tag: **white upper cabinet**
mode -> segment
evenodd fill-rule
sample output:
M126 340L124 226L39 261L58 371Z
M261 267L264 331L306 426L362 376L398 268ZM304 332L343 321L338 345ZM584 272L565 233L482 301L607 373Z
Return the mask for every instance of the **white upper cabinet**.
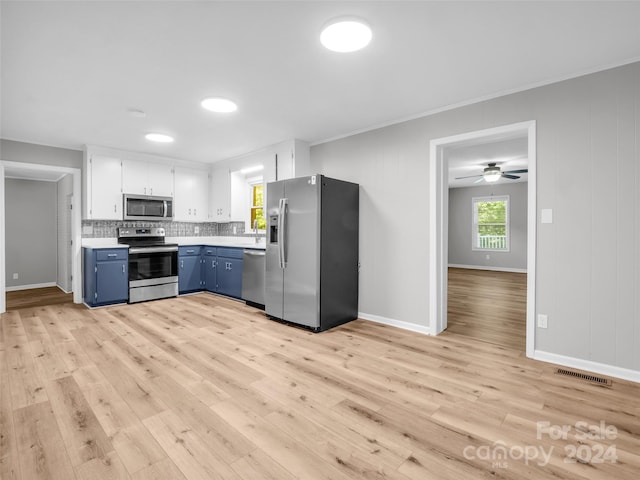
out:
M175 167L175 174L174 215L174 221L206 222L209 218L209 176L207 171L194 169L183 167Z
M227 222L230 220L231 211L230 172L228 168L224 167L222 168L214 168L212 171L210 186L211 184L211 196L210 219L214 221Z
M138 160L124 159L122 164L123 172L123 192L131 194L149 195L171 197L173 196L174 178L174 171L172 165L158 162L142 161Z
M275 150L277 170L277 180L281 180L310 175L310 148L308 143L298 140L291 140L276 145Z
M122 183L122 163L120 158L93 154L86 152L84 163L83 215L84 219L105 220L122 220L123 216Z

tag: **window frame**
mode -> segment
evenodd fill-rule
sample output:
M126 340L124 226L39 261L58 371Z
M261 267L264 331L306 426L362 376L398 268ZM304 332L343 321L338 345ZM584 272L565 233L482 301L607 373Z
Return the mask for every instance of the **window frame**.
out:
M472 197L471 242L472 240L472 251L487 252L510 252L510 242L511 238L510 229L510 196L507 195L488 196ZM506 248L482 248L477 245L478 233L478 229L479 225L477 219L478 215L477 208L477 203L488 202L495 202L499 201L505 201L505 225ZM504 225L501 223L496 223L494 224L480 224L483 225Z
M263 209L263 219L267 220L266 219L264 201L265 189L265 185L263 182L261 176L257 179L248 179L247 182L249 186L249 194L250 198L249 205L249 230L253 231L254 210ZM255 187L262 187L263 191L263 206L254 205L255 191ZM265 232L266 228L259 229L258 228L258 232Z

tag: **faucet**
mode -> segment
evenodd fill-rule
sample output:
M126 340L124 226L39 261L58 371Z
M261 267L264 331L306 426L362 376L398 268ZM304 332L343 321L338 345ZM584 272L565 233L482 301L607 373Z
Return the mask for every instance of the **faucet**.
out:
M254 222L253 226L255 234L255 242L256 244L260 243L260 239L258 233L258 219L255 219Z

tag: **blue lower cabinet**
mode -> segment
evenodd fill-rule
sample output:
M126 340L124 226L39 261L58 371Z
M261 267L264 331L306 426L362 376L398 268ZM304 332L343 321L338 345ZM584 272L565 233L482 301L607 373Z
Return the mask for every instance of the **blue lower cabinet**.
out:
M203 252L204 285L206 290L210 292L217 292L217 247L204 247Z
M194 247L191 246L187 247L179 247L178 260L178 274L179 294L201 291L203 288L202 264L201 247L197 246Z
M129 293L128 270L128 252L127 248L109 249L99 249L83 248L84 262L84 302L90 306L97 306L127 302Z
M242 259L223 257L219 256L218 259L217 284L217 293L234 297L240 298L242 294Z
M211 247L187 247L181 246L179 250L179 294L205 290L237 298L241 298L242 290L242 264L243 248Z

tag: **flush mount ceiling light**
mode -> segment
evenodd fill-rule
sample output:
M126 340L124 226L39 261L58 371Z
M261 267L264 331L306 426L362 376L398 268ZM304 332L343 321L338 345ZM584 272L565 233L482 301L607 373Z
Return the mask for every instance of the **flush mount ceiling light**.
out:
M321 33L320 38L321 43L329 50L343 53L356 51L362 49L370 43L372 36L372 32L369 26L363 20L355 18L339 18L331 21L324 27Z
M233 101L223 98L215 97L203 99L201 103L202 107L208 110L219 113L228 113L233 112L237 110L237 105Z
M162 143L170 143L174 141L174 138L170 136L165 134L155 133L149 133L145 135L145 139L152 141Z

